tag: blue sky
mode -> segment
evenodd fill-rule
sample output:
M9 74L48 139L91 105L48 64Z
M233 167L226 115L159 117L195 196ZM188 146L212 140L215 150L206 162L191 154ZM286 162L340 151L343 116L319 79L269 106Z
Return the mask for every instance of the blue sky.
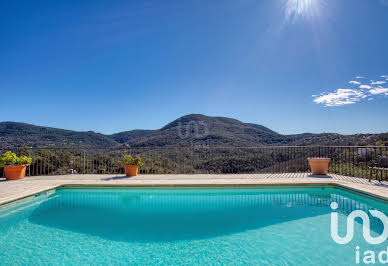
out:
M151 129L159 128L180 116L192 113L231 117L247 122L261 124L283 134L308 132L369 133L388 132L388 86L386 82L388 73L388 0L297 0L149 1L0 1L0 90L1 94L0 121L16 121L83 131L88 130L105 133L111 133L138 128Z

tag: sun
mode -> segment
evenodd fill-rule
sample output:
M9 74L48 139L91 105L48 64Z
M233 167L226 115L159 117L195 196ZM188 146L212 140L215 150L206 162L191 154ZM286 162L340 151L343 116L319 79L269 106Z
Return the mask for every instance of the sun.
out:
M290 22L294 22L295 20L300 18L309 19L313 19L319 16L320 16L321 9L323 4L324 4L325 0L286 0L285 7L285 17L286 21Z

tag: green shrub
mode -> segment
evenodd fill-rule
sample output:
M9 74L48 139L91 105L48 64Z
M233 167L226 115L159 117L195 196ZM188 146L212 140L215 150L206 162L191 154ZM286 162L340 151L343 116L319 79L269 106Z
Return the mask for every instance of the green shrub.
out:
M143 164L142 160L139 156L135 158L134 158L130 155L124 155L118 162L123 165L138 165L136 166L141 167Z
M25 156L18 157L16 154L9 151L7 152L6 152L0 156L0 167L4 166L5 165L16 165L31 164L32 162L32 158Z

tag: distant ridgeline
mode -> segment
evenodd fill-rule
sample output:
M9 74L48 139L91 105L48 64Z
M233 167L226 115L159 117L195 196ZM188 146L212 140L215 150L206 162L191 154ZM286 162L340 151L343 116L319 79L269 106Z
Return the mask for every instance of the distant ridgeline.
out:
M42 148L56 148L69 147L86 148L143 147L202 147L246 147L283 145L287 146L336 145L388 145L388 133L376 134L367 134L345 135L332 133L312 134L281 135L261 125L246 123L233 119L224 117L212 117L196 114L192 114L180 118L157 130L131 130L110 135L106 135L90 131L84 132L37 126L23 123L11 122L0 122L0 149L10 149L24 146Z

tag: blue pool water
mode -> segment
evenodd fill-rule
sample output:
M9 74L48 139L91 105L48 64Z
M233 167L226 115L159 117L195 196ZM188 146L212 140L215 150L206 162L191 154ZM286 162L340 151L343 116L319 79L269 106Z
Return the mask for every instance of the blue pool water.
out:
M388 208L386 204L338 189L330 188L279 188L275 189L77 189L60 190L50 195L43 195L29 201L11 206L0 210L0 265L41 264L179 264L208 264L313 265L354 265L356 246L360 246L360 251L371 250L378 252L387 248L387 242L377 245L368 244L362 237L362 224L359 220L355 225L355 234L353 240L345 245L339 245L332 240L330 232L330 202L338 202L340 236L346 233L346 216L353 210L359 209L364 210L376 209L388 214ZM382 223L377 219L371 219L372 236L382 233Z

